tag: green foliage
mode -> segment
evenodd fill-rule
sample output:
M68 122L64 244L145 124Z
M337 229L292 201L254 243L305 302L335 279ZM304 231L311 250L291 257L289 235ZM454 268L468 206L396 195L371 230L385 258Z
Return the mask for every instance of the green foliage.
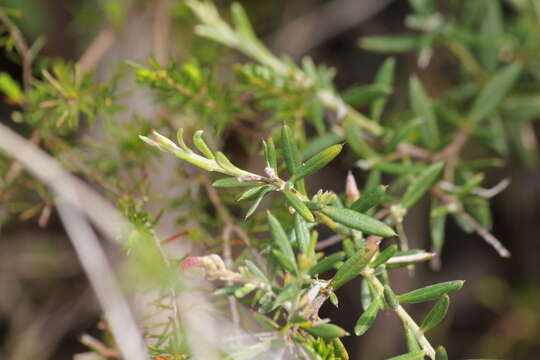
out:
M484 172L510 156L509 148L528 164L534 151L524 139L539 111L538 31L530 31L529 24L538 24L527 5L515 2L514 14L503 13L498 0L473 2L459 18L447 17L436 1L410 1L413 11L405 23L414 33L368 37L359 41L362 48L383 53L417 52L420 69L428 65L435 47L444 47L456 58L458 79L441 94L434 93L421 74L409 76L407 105L389 108L398 60L389 57L381 66L370 85L353 86L340 96L333 84L334 71L305 58L300 64L274 55L257 37L242 7L236 2L231 7L231 24L224 20L213 3L191 0L186 5L198 20L195 33L213 42L238 51L254 61L235 65L233 78L223 82L212 65L196 59L162 64L150 57L149 68L131 63L139 87L149 89L166 116L155 121L134 116L130 122L118 123L113 115L126 109L119 107L116 82L96 83L90 71L82 73L78 65L55 61L23 85L6 73L0 73L0 89L10 105L18 107L11 117L39 135L40 146L54 154L71 171L102 188L137 231L125 237L125 247L142 275L164 278L158 287L163 294L147 313L171 308L169 289L178 287L191 268L198 268L216 288L213 294L222 312L227 311L223 300L250 308L240 316L252 316L261 327L271 332L270 337L256 337L259 342L227 355L227 359L248 358L283 347L301 359L349 359L339 338L348 335L346 330L319 317L319 309L328 301L337 306L341 287L362 280L361 302L364 309L353 330L358 337L367 332L381 310L393 310L403 321L409 352L391 359L447 359L445 348L434 348L424 334L443 320L450 304L448 294L462 288L464 281L449 281L395 295L388 273L393 269L439 258L444 242L447 216L453 216L465 231L479 234L504 258L510 254L489 232L493 224L488 200L501 189L486 189ZM204 251L204 256L165 260L154 229L161 219L144 208L156 197L149 174L161 172L162 160L171 154L192 165L181 168L171 181L186 183L187 191L165 202L163 212L185 211L177 220ZM367 180L360 188L352 176L344 195L308 186L343 151L342 164L365 171ZM426 198L431 201L430 223L431 251L408 248L403 221L410 209ZM152 355L191 358L191 349L179 319L169 320L150 349ZM263 153L264 175L245 169L241 160L219 151L228 135L242 144L248 153ZM31 205L11 211L5 222L15 214L26 220L54 205L46 189L28 175L23 174L37 194ZM438 300L420 325L405 311L403 304ZM247 119L265 134L261 145L237 138L237 129ZM106 134L101 144L78 134L102 117ZM318 241L323 230L341 239L341 249L333 253L324 252L325 241ZM103 10L115 25L123 22L116 1ZM13 191L12 205L17 205L18 185L0 182L2 193ZM464 150L471 142L481 149L482 157L469 159ZM247 246L232 257L230 246L234 234ZM1 42L9 53L16 52L10 35ZM9 171L8 162L2 159L0 170L4 179ZM170 114L182 114L183 126L177 131L179 121ZM192 136L192 147L184 141L184 131ZM354 106L366 106L369 116ZM212 137L208 142L203 137L203 129ZM167 154L158 158L152 148ZM174 269L181 263L182 276Z

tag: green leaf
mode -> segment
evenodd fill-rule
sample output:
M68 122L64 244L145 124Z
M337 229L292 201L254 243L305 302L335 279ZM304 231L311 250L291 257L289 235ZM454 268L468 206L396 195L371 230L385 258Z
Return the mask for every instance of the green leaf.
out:
M396 296L391 288L387 285L385 285L383 294L386 302L391 309L395 309L399 306L399 302Z
M410 353L414 353L422 350L418 343L415 333L411 328L411 327L405 324L404 325L405 333L407 348L409 352Z
M372 84L370 85L356 86L346 90L343 96L344 101L354 106L362 105L387 96L392 93L392 89L390 86L383 84Z
M409 97L412 108L416 115L422 118L421 133L423 142L428 148L432 150L436 149L439 144L439 133L436 116L431 102L426 93L421 83L417 77L414 76L409 79Z
M249 271L256 277L261 281L267 283L269 282L265 275L264 274L253 262L249 260L245 260L245 264Z
M244 218L245 219L249 218L258 207L266 194L272 190L272 186L268 186L260 192L252 205L248 210Z
M24 94L20 86L8 73L4 72L0 72L0 91L4 93L8 97L10 101L16 104L21 104L24 102L25 98Z
M301 158L300 154L297 148L292 135L290 128L284 124L281 131L281 145L283 154L283 158L286 164L289 173L292 177L296 172L297 168L299 168L301 164L300 160Z
M261 183L252 181L244 182L237 180L237 178L233 177L232 177L228 177L230 178L225 178L217 180L211 184L215 187L221 188L238 187L244 187L256 185L260 184Z
M411 52L420 48L421 41L421 37L413 34L398 34L400 35L382 36L373 36L363 37L360 41L360 46L365 50L381 53L395 54L396 53Z
M383 63L377 72L375 78L375 83L379 85L388 86L392 86L393 81L394 77L395 67L395 60L392 56ZM371 118L375 121L379 121L387 101L386 97L375 100L373 103L371 109Z
M438 346L436 350L435 359L436 360L448 360L448 356L446 350L443 346Z
M384 196L386 191L386 186L378 185L363 192L358 200L351 204L350 208L361 213L365 213L367 211L380 203Z
M397 245L394 244L388 247L377 256L374 261L371 262L370 265L373 269L380 265L383 264L389 259L396 253L398 249Z
M296 273L297 268L296 259L292 247L288 238L280 222L269 212L267 213L270 229L271 234L274 242L277 246L283 255L292 266Z
M269 186L266 185L259 185L248 189L241 194L237 199L237 201L247 200L251 199L255 197L262 191Z
M425 332L431 329L439 324L443 320L446 315L449 306L450 300L448 295L444 294L435 304L431 310L422 322L420 327L420 331Z
M392 228L380 221L376 219L349 209L329 206L325 206L320 211L336 222L357 230L361 231L367 234L375 235L385 237L395 236L396 234Z
M215 156L215 160L220 167L226 171L226 173L235 176L239 176L246 175L246 172L240 169L233 164L232 163L226 156L226 155L221 152L216 152Z
M267 161L268 166L269 166L274 169L277 177L277 159L275 145L271 136L266 143L265 150L265 157Z
M407 209L411 207L419 201L423 196L438 179L445 165L444 162L437 162L424 169L412 182L407 189L400 202L400 204L403 208Z
M318 136L310 140L303 152L303 159L308 159L330 146L343 142L343 137L332 132L327 132L326 134Z
M301 165L301 155L298 150L291 131L289 127L285 123L281 130L281 145L283 158L285 162L290 176L293 177L296 173L298 169ZM303 181L298 181L295 185L298 190L302 193L305 193L305 189Z
M367 265L375 253L377 248L367 248L366 250L362 249L358 251L355 255L347 260L338 270L332 280L331 285L334 290L336 290L359 275L361 272Z
M369 146L364 139L364 132L361 126L350 117L346 117L342 122L342 126L347 143L351 148L355 154L365 159L377 157L377 153L372 149Z
M272 249L272 254L285 269L289 272L293 274L296 274L297 272L295 263L288 257L285 255L280 251L276 249Z
M499 70L484 87L476 98L471 107L469 118L471 122L478 123L485 118L493 113L511 89L521 73L522 65L518 63L512 63Z
M211 159L215 159L214 155L205 142L202 137L203 133L203 130L199 130L194 133L193 138L193 142L196 148L204 155L208 158Z
M380 298L376 298L362 314L358 319L355 325L354 329L354 333L358 336L363 335L372 325L382 305Z
M425 352L423 351L419 351L417 352L404 354L402 355L386 359L389 360L423 360L425 355Z
M314 276L325 272L331 269L337 262L342 260L345 256L344 252L339 252L332 254L323 258L308 271L309 276Z
M303 254L307 254L308 249L310 242L310 234L305 219L298 214L295 214L294 219L294 229L299 249L299 252Z
M313 215L304 202L296 195L291 191L289 190L284 190L283 193L286 198L288 202L297 212L299 214L307 221L309 222L313 222L316 220L315 219Z
M463 280L456 280L454 281L450 281L428 286L397 296L398 302L407 303L416 303L434 300L439 298L444 294L453 292L459 290L463 286L464 282Z
M489 204L489 200L480 196L471 195L463 199L463 204L466 211L468 213L486 229L491 230L493 223L490 205Z
M290 181L295 182L302 179L307 176L319 170L324 167L330 162L341 152L343 145L337 144L329 147L317 154L312 157L299 167L296 170L295 174L291 177Z
M304 329L312 335L326 339L332 339L338 337L342 337L347 335L347 332L339 326L332 324L322 324L312 327Z

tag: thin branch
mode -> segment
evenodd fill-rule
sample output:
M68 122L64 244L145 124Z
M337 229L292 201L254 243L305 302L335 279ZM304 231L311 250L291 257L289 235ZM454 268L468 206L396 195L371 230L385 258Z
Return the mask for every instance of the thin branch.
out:
M0 149L21 163L31 172L50 187L55 193L57 208L63 223L84 269L109 320L112 330L123 356L130 359L141 360L147 360L145 346L127 302L113 276L113 270L92 228L86 218L85 214L94 219L104 228L109 229L108 233L120 234L115 218L126 224L110 205L103 200L89 188L60 167L55 160L4 125L0 125ZM102 210L100 215L89 214L95 212L97 204ZM102 219L103 214L108 218Z
M83 73L90 71L99 61L103 56L111 47L113 45L116 38L116 34L112 26L105 26L100 32L85 51L78 61L80 68Z
M506 258L511 257L511 252L503 246L501 242L484 227L477 222L474 218L465 211L461 211L460 214L464 220L472 226L477 234L483 238L486 242L494 248L501 257Z

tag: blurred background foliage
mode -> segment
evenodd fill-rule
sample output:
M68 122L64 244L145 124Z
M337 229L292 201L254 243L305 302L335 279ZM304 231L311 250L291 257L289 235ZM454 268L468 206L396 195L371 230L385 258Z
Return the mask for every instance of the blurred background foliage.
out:
M49 75L36 71L38 85L25 102L37 110L22 122L16 115L19 103L5 100L0 105L1 120L31 138L34 127L42 128L41 141L69 169L84 177L117 203L133 222L143 225L159 220L159 230L170 237L189 227L191 239L211 249L220 245L211 236L219 227L212 216L210 200L198 201L197 181L184 181L196 173L170 159L166 169L151 162L160 154L140 145L137 135L158 128L207 128L207 138L247 168L261 169L263 165L251 146L268 134L268 125L285 119L250 113L248 108L237 109L220 87L235 77L233 66L246 58L211 41L192 35L196 20L183 1L153 0L2 0L0 6L16 10L12 17L29 43L41 48L35 67L49 70ZM526 77L538 80L539 6L537 1L475 1L451 0L437 5L440 17L459 20L479 33L479 39L464 31L457 34L480 62L469 62L471 54L443 39L452 29L438 24L438 17L422 18L424 1L348 1L344 0L252 1L241 1L261 39L277 54L286 54L296 61L309 54L315 62L336 70L335 87L342 92L363 84L371 84L378 68L391 53L396 59L395 81L388 107L393 110L407 108L409 75L417 73L430 98L462 99L477 91L473 82L463 83L456 57L480 84L503 64L516 59L528 62ZM417 266L415 278L398 271L393 282L399 291L453 278L467 279L467 286L453 298L449 319L432 333L433 343L444 343L454 358L532 359L540 356L540 264L536 258L540 251L540 175L537 156L532 150L538 131L538 97L521 98L504 108L524 126L508 128L509 142L497 138L489 145L497 152L507 154L508 161L487 171L485 183L494 185L502 178L511 178L510 187L491 201L493 232L512 251L511 259L501 259L474 235L464 233L454 221L447 222L443 272L434 272L426 266ZM100 311L58 220L52 213L52 198L47 189L30 176L22 174L16 187L2 188L2 206L15 197L2 211L3 225L0 241L0 356L15 359L42 358L67 359L86 349L77 339L83 332L99 336ZM151 53L163 65L170 56L182 66L175 80L184 83L192 68L209 65L213 72L201 73L205 91L217 93L215 105L190 103L208 116L194 117L177 110L188 100L170 96L171 89L145 78L133 79L133 63L147 66ZM352 358L379 359L404 351L398 319L383 315L365 336L343 338ZM322 313L344 328L351 329L359 314L357 287L349 286L340 291L340 309L324 306ZM421 247L430 242L425 214L430 205L425 201L408 216L405 224L413 247ZM310 186L342 191L346 166L352 160L344 156ZM0 70L21 79L20 59L3 52L0 58ZM95 75L79 73L64 61L75 61L96 66ZM247 84L258 69L236 65L235 70ZM61 85L66 101L47 108L43 103L57 98L56 78ZM534 93L534 81L522 81L515 86L518 93ZM465 155L486 155L484 147L470 146ZM81 112L84 119L99 118L97 126L79 122ZM302 101L302 94L293 88L291 104ZM10 163L1 161L1 174L6 177ZM451 93L445 91L457 82L464 86ZM412 307L412 313L424 314L426 307ZM222 9L228 9L231 2L215 2ZM358 179L364 182L364 171L355 170ZM390 44L375 37L391 35ZM232 114L240 120L232 124L226 122ZM90 58L104 46L98 61ZM141 84L156 88L155 93L141 88ZM234 204L234 198L229 193L226 204ZM275 106L276 99L262 99Z

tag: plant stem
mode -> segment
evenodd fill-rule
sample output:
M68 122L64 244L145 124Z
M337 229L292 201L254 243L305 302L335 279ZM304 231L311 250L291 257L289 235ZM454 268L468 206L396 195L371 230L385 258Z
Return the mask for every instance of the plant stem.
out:
M413 331L418 342L422 349L425 353L431 360L435 359L435 350L423 333L421 332L419 327L414 320L401 305L398 305L394 311L399 316L403 323L407 326ZM362 273L364 276L377 292L380 297L384 299L384 286L375 275L374 270L368 267Z

